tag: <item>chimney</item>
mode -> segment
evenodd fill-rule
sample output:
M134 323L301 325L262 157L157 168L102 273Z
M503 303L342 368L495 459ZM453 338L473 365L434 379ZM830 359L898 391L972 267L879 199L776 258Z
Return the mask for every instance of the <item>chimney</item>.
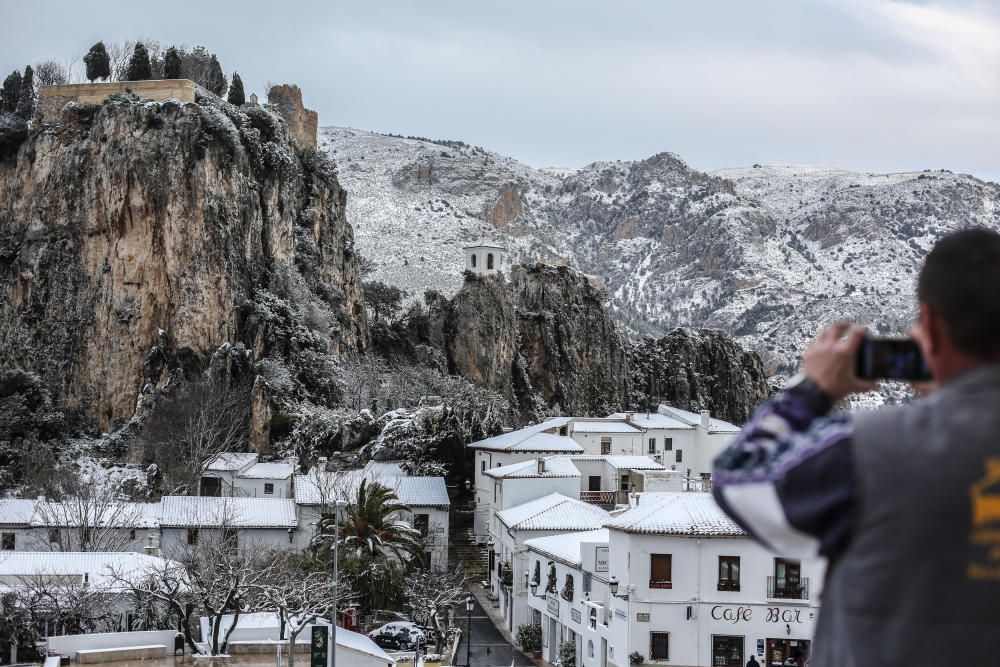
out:
M710 414L708 410L700 410L700 417L701 425L706 428L706 429L710 427Z
M542 476L545 472L545 458L536 458L537 468L537 474Z
M625 414L625 423L632 425L630 424L632 424L634 420L635 412L633 411L626 411Z

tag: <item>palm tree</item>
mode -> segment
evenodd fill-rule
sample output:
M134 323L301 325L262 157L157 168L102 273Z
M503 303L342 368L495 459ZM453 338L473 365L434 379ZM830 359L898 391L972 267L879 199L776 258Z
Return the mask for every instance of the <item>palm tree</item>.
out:
M361 480L354 502L348 504L340 531L342 545L353 550L364 560L373 560L393 555L403 563L412 560L422 562L424 555L420 532L401 519L402 514L409 511L410 507L400 502L394 490L377 482L369 483L367 479Z

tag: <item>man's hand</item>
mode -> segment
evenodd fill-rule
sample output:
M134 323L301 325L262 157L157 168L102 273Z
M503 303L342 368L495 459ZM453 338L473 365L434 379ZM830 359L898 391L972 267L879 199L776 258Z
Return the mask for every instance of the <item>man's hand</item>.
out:
M840 321L825 330L807 347L803 362L803 373L813 380L830 398L834 403L838 402L849 394L873 390L877 386L875 382L861 381L855 376L855 359L858 348L865 335L865 328Z

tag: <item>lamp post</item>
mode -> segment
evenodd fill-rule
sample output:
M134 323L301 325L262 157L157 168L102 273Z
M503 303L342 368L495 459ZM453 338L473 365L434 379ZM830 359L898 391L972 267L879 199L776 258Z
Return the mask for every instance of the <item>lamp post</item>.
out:
M466 667L471 667L471 615L474 605L474 600L470 593L466 597L465 602L468 614L467 631L467 656Z
M347 502L340 500L335 500L334 504L333 564L332 571L332 599L331 630L328 650L330 667L336 667L336 641L337 619L338 587L338 552L339 530L339 518L341 509L347 506Z
M625 601L629 601L629 594L618 595L619 584L618 577L612 576L609 582L609 590L612 596L619 598Z

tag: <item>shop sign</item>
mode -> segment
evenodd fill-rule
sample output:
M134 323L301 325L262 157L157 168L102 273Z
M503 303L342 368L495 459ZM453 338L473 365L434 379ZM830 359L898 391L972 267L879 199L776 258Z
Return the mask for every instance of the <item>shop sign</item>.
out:
M326 626L313 626L311 630L310 655L310 663L311 667L327 667L328 661L328 640L329 628Z
M558 618L560 609L559 601L556 597L549 595L546 600L547 604L547 611L552 615Z
M716 605L711 608L711 616L713 620L726 621L733 624L752 621L753 608L749 606L741 606L735 607ZM785 609L774 607L768 607L765 611L765 623L799 623L803 622L801 609ZM813 614L809 613L809 619L813 618Z
M765 654L765 639L757 639L757 654L761 656Z
M596 553L595 572L609 572L609 546L596 546Z
M637 613L636 618L637 622L650 622L650 613Z
M623 610L615 608L614 612L615 616L624 620L627 619L627 615Z
M573 608L575 609L571 609L571 619L575 622L580 623L582 619L581 612L577 609Z

